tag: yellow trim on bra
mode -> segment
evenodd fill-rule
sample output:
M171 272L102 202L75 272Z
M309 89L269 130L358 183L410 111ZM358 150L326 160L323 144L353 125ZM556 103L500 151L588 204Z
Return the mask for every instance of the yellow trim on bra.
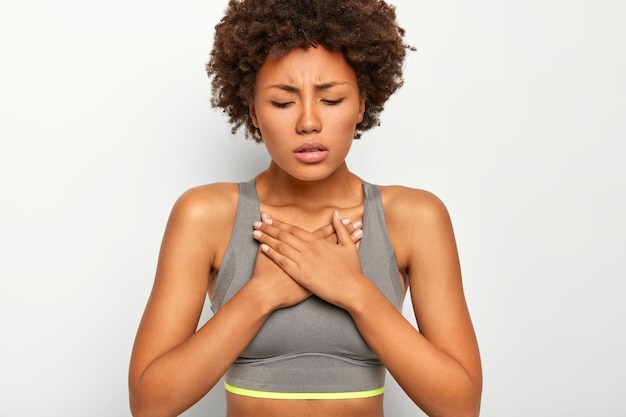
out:
M271 399L292 399L313 400L318 399L322 400L345 399L353 399L373 397L384 393L384 387L366 391L344 392L273 392L253 390L243 388L235 387L227 383L224 383L226 390L234 394L256 398Z

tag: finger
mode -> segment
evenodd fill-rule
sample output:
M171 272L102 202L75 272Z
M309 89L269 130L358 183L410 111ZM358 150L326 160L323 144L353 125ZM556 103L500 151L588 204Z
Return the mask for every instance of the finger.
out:
M255 222L255 229L261 230L278 240L286 241L295 247L297 243L292 237L305 242L309 242L320 238L317 234L313 233L294 225L271 218L268 213L261 213L263 222Z
M352 229L348 228L352 242L356 244L360 241L364 234L362 228L363 225L361 221L356 221L358 222L355 222L351 225Z
M316 236L323 238L332 243L339 243L338 238L336 234L335 227L332 223L321 227L313 232L309 232L294 225L271 218L269 214L264 212L261 215L263 222L259 222L255 223L255 229L262 230L276 239L285 241L295 248L299 247L298 242L282 232L286 232L305 242L310 242L315 240ZM350 235L351 241L355 244L359 242L363 236L362 227L362 221L356 221L353 224L349 218L344 218L340 220L345 227ZM268 225L277 228L273 229L265 225Z
M333 224L336 234L337 232L338 243L341 245L352 244L356 243L354 239L355 237L359 241L363 234L362 229L357 229L354 233L350 234L346 225L342 223L339 216L338 211L335 210L333 217Z
M272 236L268 231L272 231L272 226L270 226L261 222L255 222L254 225L253 238L266 247L272 248L272 252L278 253L290 259L297 259L300 251L299 248L302 242L287 232L281 231L276 232L276 236Z
M279 267L286 273L291 276L293 275L293 270L298 266L292 260L277 251L264 242L260 246L260 250Z
M335 243L337 242L337 238L332 223L331 223L317 229L313 233L320 237L321 237L331 242Z
M334 227L332 223L331 223L317 229L313 233L323 238L332 243L338 243L337 236ZM341 220L343 224L347 227L348 231L351 235L355 232L362 227L362 223L359 221L352 223L350 219L345 218ZM361 238L355 235L356 236L352 236L353 242L356 243Z
M360 241L363 236L363 234L362 230L358 229L353 231L350 235L352 242L356 244ZM333 233L325 238L325 240L331 243L338 244L338 239L337 235L334 231L334 229L333 228Z

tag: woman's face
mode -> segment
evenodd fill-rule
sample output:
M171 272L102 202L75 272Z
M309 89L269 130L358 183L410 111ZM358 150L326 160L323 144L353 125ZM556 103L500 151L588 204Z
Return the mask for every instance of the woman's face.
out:
M261 135L274 164L290 175L298 179L312 181L326 178L342 167L354 137L356 125L362 121L365 102L360 96L355 72L348 64L340 52L327 50L319 44L317 48L296 48L275 61L268 58L259 70L256 77L254 102L250 107L250 115L255 126L260 129Z

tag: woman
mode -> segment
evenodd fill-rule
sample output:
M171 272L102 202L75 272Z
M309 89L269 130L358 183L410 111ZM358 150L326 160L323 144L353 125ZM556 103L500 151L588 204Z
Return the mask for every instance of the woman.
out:
M175 416L197 402L225 375L227 416L383 416L383 378L387 369L413 401L429 415L478 416L482 383L478 348L464 298L459 265L451 224L445 206L429 192L397 186L378 187L367 183L348 170L345 160L353 139L375 125L386 100L402 84L403 30L396 24L394 8L379 0L318 1L284 0L231 0L224 19L216 26L215 44L207 70L213 78L213 104L227 112L235 130L244 125L249 136L265 145L272 160L267 170L243 184L211 184L186 191L174 205L164 236L154 286L135 341L129 376L131 408L135 416ZM409 286L419 332L401 314L402 299ZM215 314L208 322L197 328L207 291Z

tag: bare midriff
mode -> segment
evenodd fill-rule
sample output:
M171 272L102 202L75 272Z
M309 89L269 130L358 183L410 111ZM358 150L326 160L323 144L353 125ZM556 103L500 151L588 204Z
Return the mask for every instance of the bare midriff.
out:
M366 398L333 400L303 400L265 399L243 396L226 392L227 408L227 417L317 417L321 416L330 417L383 417L383 395Z

